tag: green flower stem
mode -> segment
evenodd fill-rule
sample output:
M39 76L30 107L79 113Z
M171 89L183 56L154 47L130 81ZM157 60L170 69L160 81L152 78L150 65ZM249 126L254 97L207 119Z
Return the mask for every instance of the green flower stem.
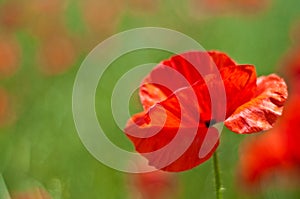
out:
M223 188L222 187L220 174L219 161L217 151L215 151L213 155L213 165L214 169L215 185L216 195L216 199L222 199L222 192Z

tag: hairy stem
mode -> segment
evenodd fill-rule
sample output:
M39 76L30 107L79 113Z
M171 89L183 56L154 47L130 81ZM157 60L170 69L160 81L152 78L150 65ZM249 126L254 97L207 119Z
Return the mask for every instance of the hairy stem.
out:
M213 163L214 171L215 183L216 199L222 199L222 189L224 188L222 188L220 172L219 163L218 155L217 150L213 155Z

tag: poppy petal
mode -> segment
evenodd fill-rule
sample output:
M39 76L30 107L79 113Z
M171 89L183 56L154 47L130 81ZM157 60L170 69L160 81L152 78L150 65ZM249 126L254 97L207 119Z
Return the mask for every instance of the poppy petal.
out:
M228 66L234 66L236 65L233 60L229 58L226 54L216 51L211 51L207 52L201 51L192 51L182 54L173 56L168 60L162 62L156 66L148 76L144 79L142 84L140 88L140 98L144 108L146 110L154 104L163 100L178 89L190 86L196 83L196 82L203 81L203 77L208 74L216 73L219 70ZM216 68L212 66L218 66Z
M209 128L201 127L197 129L195 128L189 128L183 127L179 128L175 127L164 127L158 131L158 129L154 126L143 128L144 127L135 128L131 128L128 125L128 129L124 129L127 135L134 144L136 150L149 160L149 165L156 167L158 169L172 172L176 172L188 170L200 164L209 159L216 149L219 143L219 132L214 128ZM152 134L153 130L159 132L152 137L144 138L139 138L128 135L134 131L136 133L147 134L148 132ZM215 138L210 140L211 142L204 142L204 140L207 136Z
M214 128L208 128L202 123L199 124L199 110L196 96L194 96L194 90L191 86L177 91L165 100L154 105L146 112L135 115L129 120L125 129L125 133L133 143L136 150L148 159L150 165L162 170L176 172L187 170L195 167L209 158L217 148L219 141L219 136L218 131ZM208 135L210 142L203 142Z
M215 64L218 68L220 71L223 68L230 66L233 66L237 64L226 54L222 52L216 51L210 51L208 52L210 56L213 60Z
M221 75L223 80L227 98L227 108L226 115L227 117L231 115L238 107L247 102L254 96L256 88L256 74L255 67L250 65L241 65L237 66L233 66L225 67L220 70Z
M257 88L256 97L252 99L248 102L239 107L231 116L226 119L224 123L227 128L236 133L241 134L251 133L258 132L265 130L271 129L278 117L282 114L284 102L286 101L287 97L287 87L283 79L274 74L267 76L263 76L257 79Z
M193 168L204 162L210 158L216 150L219 144L219 133L216 128L211 127L210 129L204 128L198 128L197 133L192 142L186 150L180 157L170 164L162 169L163 170L171 172L179 172L188 170ZM170 152L176 151L180 151L181 147L185 148L185 146L181 146L185 141L191 139L189 136L190 129L182 129L182 131L185 135L185 139L181 139L180 144L178 142L176 147L170 147ZM156 160L158 156L154 155L155 156L149 155L151 156L144 156L149 159L149 164L155 166L157 165ZM166 158L163 156L169 156L169 150L166 150L166 153L162 154L159 154L160 159ZM205 139L208 137L214 139ZM161 167L158 162L158 168ZM210 142L204 142L209 141Z
M159 131L161 127L162 128L170 128L172 129L182 127L189 128L193 128L198 126L200 117L198 104L197 102L197 98L192 87L190 87L179 90L170 96L165 100L157 103L146 111L135 115L129 120L124 131L128 134L127 132L131 132L130 135L141 138L143 135L143 138L149 138ZM146 130L144 129L154 129L150 135L150 130L147 130L147 133L135 131L131 129L139 129ZM160 144L164 145L167 143L160 142Z
M141 88L140 86L140 91L139 95L140 95L141 102L145 110L149 109L150 107L158 102L165 100L166 98L180 88L190 86L189 84L182 75L175 70L167 66L162 63L161 62L158 66L153 69L149 76L148 76L144 79Z
M201 118L201 122L207 123L213 120L215 123L224 121L226 117L230 116L238 107L247 102L254 96L256 88L256 75L255 68L250 65L240 65L238 66L229 66L221 69L220 72L221 78L218 78L218 74L212 74L205 76L205 82L200 81L194 84L193 87L198 98L198 102L200 109Z

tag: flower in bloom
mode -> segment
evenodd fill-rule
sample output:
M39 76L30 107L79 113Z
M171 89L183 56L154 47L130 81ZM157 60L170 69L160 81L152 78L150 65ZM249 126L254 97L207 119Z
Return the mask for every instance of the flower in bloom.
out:
M219 143L219 133L214 124L224 122L225 126L235 133L244 134L262 131L272 128L276 120L282 113L284 103L287 97L287 88L284 80L274 74L257 78L254 65L238 65L224 53L215 51L203 52L199 50L176 55L158 64L143 81L139 93L144 111L132 116L125 128L125 133L133 143L136 150L148 159L150 165L162 170L176 172L190 169L209 159L216 149Z

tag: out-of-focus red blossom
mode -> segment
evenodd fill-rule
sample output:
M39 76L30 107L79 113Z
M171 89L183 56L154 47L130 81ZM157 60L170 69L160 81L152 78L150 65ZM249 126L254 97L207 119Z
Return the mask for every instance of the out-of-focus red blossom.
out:
M267 132L254 138L245 140L241 145L239 167L239 179L245 188L259 188L258 184L267 183L275 177L278 177L277 183L282 183L283 179L289 179L283 182L295 182L300 184L300 151L299 144L300 136L299 132L300 128L300 112L298 111L300 108L300 49L296 43L286 54L280 64L281 66L281 73L285 75L289 85L290 96L282 116L274 128ZM290 187L291 183L285 184Z
M67 33L66 26L65 27L63 15L67 6L67 0L42 0L44 1L36 0L31 0L27 2L28 18L28 24L26 27L28 28L28 32L39 38L44 39L53 35L63 35Z
M284 74L287 78L288 81L292 87L298 87L300 90L300 84L299 86L300 78L300 43L299 46L292 47L292 48L288 50L288 51L284 56L281 62L281 66L280 70L282 74Z
M278 178L277 183L284 185L282 182L284 178L290 179L288 180L299 183L300 173L300 151L299 144L300 136L299 132L300 128L299 122L300 116L299 110L300 106L299 102L300 96L297 92L297 94L291 94L290 98L285 108L283 115L275 127L271 130L254 138L245 140L241 145L239 166L238 167L239 171L238 175L240 183L247 189L255 188L259 188L259 184L264 184L270 181L274 181L274 177ZM288 183L287 186L292 185Z
M157 8L158 10L158 3L160 3L156 0L146 0L142 1L138 0L130 0L128 1L129 7L132 10L146 12L152 12L156 10Z
M288 81L292 87L297 87L300 89L299 83L300 81L300 41L299 37L300 33L300 22L296 22L292 27L290 33L290 38L292 42L292 46L288 50L283 57L280 63L280 69L279 69L282 74L286 76Z
M100 0L102 1L94 0L85 0L87 1L83 1L82 6L83 10L83 16L86 23L86 24L90 30L96 34L105 35L111 33L115 30L116 26L117 23L122 10L123 4L124 2L121 0Z
M13 37L5 35L0 35L0 79L2 78L6 78L10 77L15 74L19 67L20 63L21 54L21 50L19 45L18 43Z
M125 1L121 0L87 0L83 1L80 1L80 6L84 23L87 29L87 35L84 36L90 39L83 41L80 45L86 50L90 51L90 49L94 47L99 41L104 39L109 36L116 31L117 25L119 22L120 17L124 9L124 5Z
M76 52L75 48L74 43L71 38L61 35L52 35L52 36L44 38L42 42L37 56L38 60L38 64L42 72L47 75L56 75L61 74L65 72L75 63L76 59Z
M178 191L178 183L174 175L166 172L160 171L152 171L154 172L135 174L130 174L128 175L129 185L129 192L131 196L132 199L169 199L174 198L179 194Z
M270 2L269 1L271 0L191 0L191 4L193 9L195 9L195 12L202 10L203 12L207 12L207 11L215 13L227 13L242 12L255 13L259 11L263 10L267 8Z
M59 15L57 14L65 10L67 6L67 1L65 0L31 0L27 3L30 4L30 9L34 14L47 15Z
M6 30L13 30L25 25L27 18L26 1L20 0L8 0L10 1L5 1L5 3L4 4L0 6L0 26Z
M52 198L48 192L41 188L34 188L29 190L23 191L13 192L11 195L11 199L52 199Z
M283 105L287 97L287 88L284 80L274 74L257 78L254 66L250 65L238 65L224 53L213 51L205 52L193 51L174 56L158 64L144 80L140 88L140 96L144 111L133 116L126 125L125 132L134 145L136 150L149 160L149 164L161 170L177 172L190 169L209 159L216 149L219 143L219 132L212 125L223 121L225 126L234 132L240 134L252 133L272 128L277 118L282 113ZM221 90L225 88L226 104L222 104ZM213 95L216 100L215 104L210 101ZM180 132L180 140L176 139ZM219 74L222 79L217 79ZM194 120L198 115L199 120ZM196 135L191 134L196 130ZM226 113L222 114L222 108ZM195 93L196 99L192 98Z

